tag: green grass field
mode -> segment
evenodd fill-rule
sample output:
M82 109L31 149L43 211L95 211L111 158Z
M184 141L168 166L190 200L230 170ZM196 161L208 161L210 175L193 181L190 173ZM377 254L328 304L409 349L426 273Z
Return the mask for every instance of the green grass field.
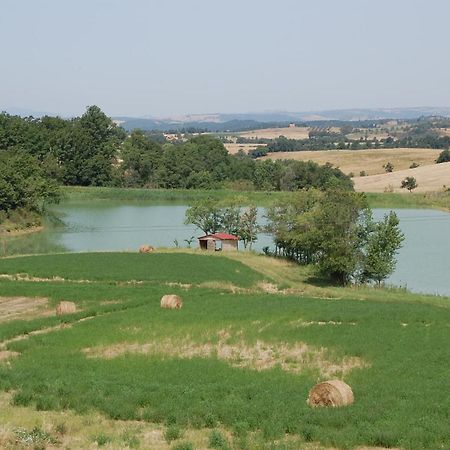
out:
M170 202L179 202L187 204L210 197L220 200L229 199L238 196L243 197L259 206L269 206L275 201L293 195L289 192L236 191L228 190L174 190L152 189L109 188L91 187L64 187L63 192L63 200L68 201L119 200L127 201ZM428 193L385 193L366 193L371 207L392 208L423 208L450 209L450 192Z
M328 291L315 288L314 294L266 293L258 285L263 281L281 285L277 272L289 274L293 266L260 256L257 263L268 270L257 271L250 256L239 255L239 261L221 256L177 253L144 255L115 253L19 257L0 260L0 275L28 274L28 280L0 279L1 297L47 297L50 310L61 300L75 301L80 312L63 317L64 327L49 328L62 323L55 315L0 322L0 336L4 349L20 354L0 362L0 386L5 396L1 424L0 443L5 447L19 437L12 424L31 430L33 424L46 434L57 437L63 422L66 430L59 443L75 449L104 444L106 448L175 448L190 440L195 448L263 449L334 448L348 449L363 446L414 449L450 449L449 342L450 300L413 296L403 292L390 299L390 290L367 290L353 296L354 290L333 288L341 297L328 299ZM355 404L342 408L312 409L306 404L309 388L326 378L342 378L353 387ZM161 310L158 300L166 293L180 294L185 301L182 310ZM158 431L165 437L160 444L148 444L149 435ZM95 421L104 424L94 434L89 431ZM189 282L190 287L172 284ZM278 268L269 277L271 266ZM47 333L34 334L37 329Z

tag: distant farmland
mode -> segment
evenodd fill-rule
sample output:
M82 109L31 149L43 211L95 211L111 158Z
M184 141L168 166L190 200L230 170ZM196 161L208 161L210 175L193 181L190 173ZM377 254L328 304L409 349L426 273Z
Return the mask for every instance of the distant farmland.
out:
M442 150L414 148L397 148L395 149L359 150L300 151L294 152L278 152L268 154L264 159L270 158L274 160L279 159L311 160L320 164L330 163L334 166L340 168L344 173L348 174L352 173L356 176L359 176L360 172L365 171L367 175L385 174L384 165L388 162L394 165L394 171L408 169L413 162L419 164L420 166L433 165ZM450 184L450 179L446 184Z
M264 146L267 144L251 144L225 143L224 145L230 154L235 154L237 153L241 150L246 153L257 148L259 146Z
M308 139L309 135L310 128L306 127L286 127L284 128L271 128L252 130L244 132L238 133L239 136L247 138L252 138L257 139L261 138L268 139L275 139L281 136L284 136L290 139Z

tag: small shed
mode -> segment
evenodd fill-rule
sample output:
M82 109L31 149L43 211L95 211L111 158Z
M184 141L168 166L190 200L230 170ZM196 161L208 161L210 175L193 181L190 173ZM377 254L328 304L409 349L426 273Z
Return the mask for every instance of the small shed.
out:
M230 250L238 250L238 244L239 238L235 235L224 233L216 233L207 235L198 238L200 249L205 250L215 251Z

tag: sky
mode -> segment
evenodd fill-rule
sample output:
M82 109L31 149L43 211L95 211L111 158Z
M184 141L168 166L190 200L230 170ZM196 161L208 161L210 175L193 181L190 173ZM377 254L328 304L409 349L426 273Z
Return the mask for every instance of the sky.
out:
M450 1L444 0L158 0L0 0L0 110L16 107L62 115L80 115L88 105L98 104L108 115L149 116L169 116L191 113L234 113L276 111L311 111L327 109L432 106L450 106L450 82L449 34Z

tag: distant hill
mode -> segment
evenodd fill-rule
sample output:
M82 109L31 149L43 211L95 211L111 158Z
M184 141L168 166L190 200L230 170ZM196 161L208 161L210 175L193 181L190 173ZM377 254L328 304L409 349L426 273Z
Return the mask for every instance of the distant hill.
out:
M344 109L296 112L272 111L266 112L226 114L221 113L178 115L166 117L144 117L114 116L113 119L127 130L138 128L149 131L153 130L158 131L195 129L216 132L226 131L235 132L253 129L286 126L290 123L305 123L309 124L327 122L350 121L362 121L396 119L416 119L422 117L437 116L450 117L450 107L413 107L409 108L390 108ZM47 115L53 116L57 114L18 107L6 107L0 106L0 112L5 111L12 115L40 117Z
M249 119L234 119L223 122L195 121L184 122L180 121L165 120L145 119L122 117L115 117L114 120L124 128L129 131L137 128L148 131L179 131L183 130L188 131L226 132L235 132L263 128L270 126L287 126L289 122L262 122Z
M296 112L274 112L252 113L223 114L219 113L213 114L196 114L159 118L148 118L114 117L127 130L138 128L145 130L155 130L164 131L168 130L199 129L214 132L227 131L234 132L254 129L285 126L292 122L297 123L352 121L415 119L422 117L437 116L450 117L450 107L416 107L410 108L360 109L349 109L314 111Z

